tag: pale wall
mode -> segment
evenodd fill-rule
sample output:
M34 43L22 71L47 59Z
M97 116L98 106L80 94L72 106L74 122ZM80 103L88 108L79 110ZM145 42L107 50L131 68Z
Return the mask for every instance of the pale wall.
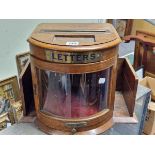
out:
M0 80L6 78L10 76L17 75L17 71L15 57L16 54L22 52L28 51L29 49L27 41L26 41L29 36L38 23L43 23L50 22L54 22L59 23L57 22L63 23L67 22L74 23L94 23L105 22L105 20L96 19L78 20L74 20L70 19L66 20L41 20L43 19L37 20L31 20L27 19L29 20L0 20Z
M134 20L132 30L132 34L136 34L136 30L145 30L146 31L155 33L155 26L146 21L141 19L136 19L138 20Z

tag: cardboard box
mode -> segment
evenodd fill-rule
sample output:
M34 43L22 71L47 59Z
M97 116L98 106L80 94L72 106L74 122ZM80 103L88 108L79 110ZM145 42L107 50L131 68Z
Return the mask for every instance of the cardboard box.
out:
M155 100L155 78L153 78L146 76L146 77L141 80L140 80L139 84L140 84L151 89L151 98L154 102Z
M148 110L147 115L145 121L144 128L143 132L146 134L153 135L155 135L155 102L150 102L148 106Z

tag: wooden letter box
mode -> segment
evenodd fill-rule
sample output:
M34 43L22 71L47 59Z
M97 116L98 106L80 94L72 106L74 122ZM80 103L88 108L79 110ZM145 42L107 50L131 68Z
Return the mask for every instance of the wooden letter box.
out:
M114 104L114 99L116 80L116 71L118 44L120 43L120 39L117 33L111 24L40 24L32 33L28 40L30 44L30 58L32 78L35 106L37 117L37 123L40 129L50 134L98 134L110 127L110 123L112 119Z

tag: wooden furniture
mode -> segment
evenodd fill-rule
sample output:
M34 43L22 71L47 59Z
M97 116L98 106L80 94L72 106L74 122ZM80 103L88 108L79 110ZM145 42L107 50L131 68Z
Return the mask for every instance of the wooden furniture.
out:
M131 40L135 40L136 42L135 46L134 61L134 68L136 69L142 66L144 67L144 76L149 76L155 78L155 34L149 32L143 31L138 31L137 30L136 35L130 35L125 37L124 39L127 43L128 42Z
M32 79L31 68L30 64L30 60L28 60L23 69L21 72L20 76L19 77L20 91L22 103L23 110L23 114L24 116L28 116L28 115L30 116L33 112L34 114L35 109L34 111L34 96L33 92Z
M127 107L130 117L133 117L135 104L136 100L136 96L138 83L138 78L132 66L127 58L118 58L117 69L117 74L116 87L116 91L121 91L122 93ZM123 110L122 111L123 113Z
M32 33L28 40L30 44L30 54L32 78L36 114L37 116L37 123L40 129L50 134L98 134L104 131L112 125L112 118L114 105L115 89L116 75L117 55L118 45L121 41L117 33L111 24L40 24Z

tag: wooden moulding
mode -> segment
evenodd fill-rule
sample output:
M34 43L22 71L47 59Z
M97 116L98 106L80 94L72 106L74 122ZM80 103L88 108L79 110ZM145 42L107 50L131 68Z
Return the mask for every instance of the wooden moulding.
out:
M126 105L128 109L129 114L132 118L134 110L134 109L136 98L137 89L138 83L138 77L137 77L135 72L132 66L128 60L127 58L119 58L118 61L117 70L117 74L116 89L117 91L121 91L123 95Z

